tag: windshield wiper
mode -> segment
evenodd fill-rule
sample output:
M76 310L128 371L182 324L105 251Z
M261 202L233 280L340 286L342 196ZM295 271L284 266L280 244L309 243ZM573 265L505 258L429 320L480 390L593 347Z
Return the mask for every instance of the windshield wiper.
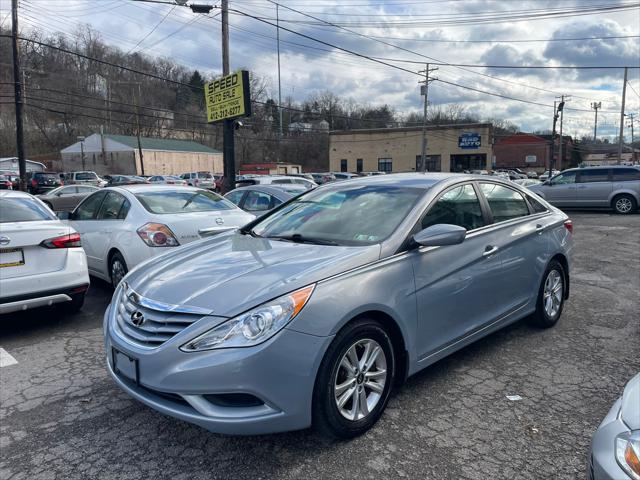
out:
M297 243L308 243L313 244L324 245L339 246L339 243L331 240L321 239L317 238L305 237L298 233L290 235L274 236L267 236L263 238L266 238L280 240L289 241Z

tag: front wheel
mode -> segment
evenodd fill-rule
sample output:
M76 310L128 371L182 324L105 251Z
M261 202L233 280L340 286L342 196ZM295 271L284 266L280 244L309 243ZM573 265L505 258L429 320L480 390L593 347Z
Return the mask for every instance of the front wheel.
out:
M566 288L565 283L565 274L564 269L560 263L554 260L548 266L543 277L542 283L540 287L536 306L536 310L531 317L532 324L541 328L548 328L554 326L560 318L563 308Z
M337 438L352 438L365 432L375 424L385 409L395 378L395 361L393 345L390 338L384 329L377 321L362 319L346 326L336 337L327 351L320 367L314 392L313 411L313 422L315 427L323 433Z

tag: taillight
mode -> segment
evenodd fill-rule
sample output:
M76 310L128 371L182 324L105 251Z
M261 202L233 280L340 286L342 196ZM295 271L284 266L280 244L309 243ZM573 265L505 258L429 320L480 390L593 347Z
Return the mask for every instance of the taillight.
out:
M573 224L571 219L569 219L564 222L564 224L565 228L571 233L573 233Z
M36 179L32 179L31 182L32 186L34 186L34 187L38 185L38 183Z
M138 229L137 232L140 237L148 246L155 247L171 247L180 245L177 239L169 227L163 224L155 223L147 223Z
M40 244L40 246L51 249L60 248L66 248L81 247L81 236L77 233L70 234L43 240Z

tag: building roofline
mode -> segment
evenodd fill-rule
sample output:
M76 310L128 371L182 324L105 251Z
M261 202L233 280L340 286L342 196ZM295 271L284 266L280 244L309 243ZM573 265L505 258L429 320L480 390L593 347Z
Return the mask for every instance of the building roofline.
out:
M362 129L340 130L333 130L329 131L329 135L349 135L366 134L385 133L408 132L420 132L424 128L421 126L411 126L407 127L383 128ZM428 125L426 126L427 131L432 130L457 129L463 130L473 128L493 127L492 123L467 123L465 124Z

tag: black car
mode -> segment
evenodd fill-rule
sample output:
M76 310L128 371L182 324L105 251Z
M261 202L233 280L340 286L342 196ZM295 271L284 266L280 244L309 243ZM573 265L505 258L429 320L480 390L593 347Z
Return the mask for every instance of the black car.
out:
M49 172L27 172L27 186L29 193L35 195L45 193L64 184L57 173Z
M115 186L128 185L149 183L148 180L142 177L131 175L112 175L108 177L108 186Z

